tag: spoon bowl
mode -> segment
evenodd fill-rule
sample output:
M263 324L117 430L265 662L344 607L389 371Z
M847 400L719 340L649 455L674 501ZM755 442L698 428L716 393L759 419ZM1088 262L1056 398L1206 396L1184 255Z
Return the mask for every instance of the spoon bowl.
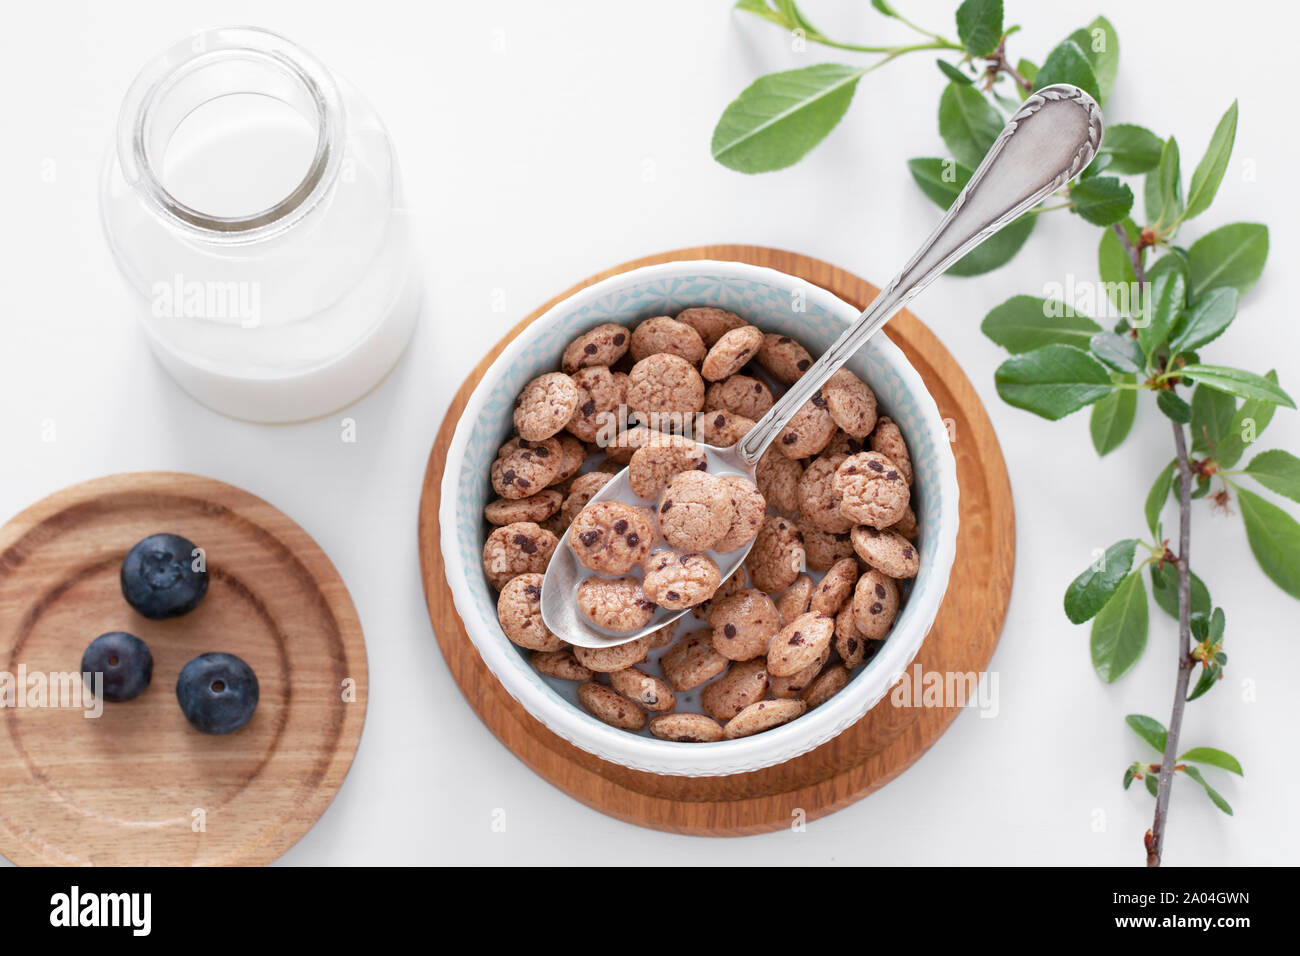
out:
M691 609L673 610L657 607L648 626L631 633L608 631L596 626L577 610L576 591L582 580L594 574L577 560L567 533L562 536L548 567L543 585L541 603L543 619L548 629L575 645L592 648L616 646L636 639L671 623ZM707 457L707 472L715 476L738 475L754 481L754 469L737 450L739 446L721 448L697 442ZM629 468L623 468L590 499L587 506L602 501L619 501L641 505L654 504L636 496L629 485ZM723 581L740 567L752 548L753 540L732 552L705 552L719 567ZM669 547L656 530L654 550Z

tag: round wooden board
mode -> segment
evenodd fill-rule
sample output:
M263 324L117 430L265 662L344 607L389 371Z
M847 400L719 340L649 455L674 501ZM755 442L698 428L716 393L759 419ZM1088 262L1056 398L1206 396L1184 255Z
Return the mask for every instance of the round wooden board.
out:
M587 285L630 269L675 260L704 259L740 261L778 269L816 284L863 309L879 291L870 283L820 260L780 250L738 244L683 249L629 262L588 278L538 309L508 333L474 369L455 396L434 443L424 481L418 530L423 581L430 616L445 659L467 700L495 735L536 773L586 805L627 822L673 832L715 836L748 835L789 827L795 808L814 819L851 804L892 780L925 752L959 713L960 707L899 708L887 697L854 726L814 751L763 771L721 777L685 778L634 771L592 756L554 735L507 694L484 665L458 617L446 580L438 519L440 491L447 450L470 393L505 346L548 308ZM997 644L1010 595L1014 562L1014 518L1008 474L991 423L970 382L935 336L906 310L885 328L926 382L943 417L950 420L961 492L960 529L951 581L941 610L915 661L924 671L983 673Z
M346 588L328 558L299 526L264 500L219 481L187 474L137 473L104 477L65 489L33 505L0 529L0 667L10 674L72 674L78 686L81 655L89 641L102 632L125 629L147 641L154 658L153 680L144 694L129 703L103 703L101 716L88 719L82 707L5 706L0 715L0 850L16 864L202 865L270 863L301 838L330 804L352 762L365 717L368 681L363 633ZM193 613L167 621L148 621L126 605L119 586L120 563L134 542L159 530L182 534L204 549L210 576L209 594ZM225 651L246 659L258 675L261 701L249 726L229 736L207 736L192 729L176 704L176 677L186 661L206 651Z

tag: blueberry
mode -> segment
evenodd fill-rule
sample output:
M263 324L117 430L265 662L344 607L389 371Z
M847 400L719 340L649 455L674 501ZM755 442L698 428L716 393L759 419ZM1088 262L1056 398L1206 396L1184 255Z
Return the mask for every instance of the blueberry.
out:
M191 724L202 733L225 734L234 732L245 726L252 717L259 701L259 685L253 670L239 657L224 653L205 653L187 663L178 676L176 692L180 707Z
M150 684L153 668L152 655L146 643L134 635L123 632L109 632L98 637L87 646L81 661L81 672L85 675L100 673L103 681L101 692L103 699L112 702L128 701L140 695ZM94 690L93 681L87 683L88 689Z
M195 564L198 560L197 549L191 541L177 535L164 533L152 535L138 542L128 553L122 564L120 579L123 594L127 602L141 615L154 620L165 619L185 614L195 609L205 596L208 586L207 569L195 570Z

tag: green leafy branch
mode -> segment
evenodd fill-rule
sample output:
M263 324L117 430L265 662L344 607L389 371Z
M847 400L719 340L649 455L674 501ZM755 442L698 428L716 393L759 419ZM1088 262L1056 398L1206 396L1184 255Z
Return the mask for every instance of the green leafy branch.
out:
M1231 806L1206 780L1197 765L1211 766L1243 776L1243 771L1237 759L1224 751L1207 747L1197 747L1180 754L1173 768L1174 772L1181 772L1201 785L1210 799L1220 810L1229 815L1234 814ZM1168 747L1168 733L1164 726L1154 719L1141 715L1128 715L1126 720L1137 736L1163 755ZM1161 764L1136 761L1124 770L1123 787L1127 790L1135 780L1142 780L1153 797L1158 795Z
M1131 671L1146 648L1149 625L1145 567L1156 604L1179 622L1178 675L1169 731L1161 730L1163 760L1155 770L1132 764L1124 781L1143 778L1158 802L1146 840L1149 864L1159 864L1172 780L1180 772L1201 784L1214 804L1229 813L1228 805L1177 747L1184 705L1207 694L1222 677L1229 659L1224 651L1225 612L1212 604L1208 587L1190 568L1191 501L1208 496L1225 513L1235 492L1249 545L1264 573L1289 595L1300 598L1300 524L1283 509L1237 483L1246 476L1268 490L1300 502L1300 459L1280 449L1256 454L1245 467L1236 467L1280 407L1296 407L1273 370L1265 374L1205 363L1199 351L1223 334L1236 317L1240 300L1262 273L1269 245L1265 226L1238 222L1211 231L1184 249L1176 243L1181 225L1208 209L1220 185L1235 139L1238 107L1234 102L1222 118L1184 193L1175 139L1142 148L1144 160L1130 147L1148 138L1140 127L1123 127L1119 143L1107 140L1127 175L1142 174L1146 225L1139 227L1127 213L1103 231L1098 256L1104 310L1119 314L1110 329L1062 301L1019 295L991 311L982 331L1013 354L995 372L995 385L1003 400L1053 421L1091 405L1090 433L1096 451L1104 456L1124 442L1136 417L1139 394L1150 393L1159 412L1170 421L1176 456L1158 475L1143 505L1149 537L1118 541L1068 587L1063 604L1073 623L1091 622L1091 656L1098 677L1112 683ZM1162 516L1171 496L1179 505L1177 548L1165 537ZM1203 747L1189 753L1220 753Z
M1053 421L1090 406L1090 439L1101 457L1117 449L1131 431L1144 393L1169 422L1175 453L1145 496L1146 535L1115 542L1069 585L1063 603L1068 619L1090 624L1093 669L1104 682L1118 681L1134 668L1148 644L1150 600L1178 622L1177 681L1168 730L1150 718L1130 716L1128 724L1163 755L1159 764L1136 762L1125 771L1124 787L1141 778L1156 800L1153 823L1145 838L1148 865L1159 865L1173 779L1178 773L1200 784L1214 804L1230 814L1227 802L1205 781L1198 764L1242 773L1234 757L1209 747L1178 751L1184 706L1212 691L1226 671L1225 611L1213 604L1207 584L1190 568L1191 503L1207 497L1220 513L1228 513L1235 494L1249 546L1264 574L1291 597L1300 598L1300 524L1283 507L1241 484L1248 479L1267 492L1300 502L1300 459L1283 449L1258 452L1240 464L1280 407L1296 407L1274 370L1265 374L1207 363L1199 354L1235 321L1240 301L1261 277L1270 242L1266 226L1239 221L1215 228L1185 247L1178 240L1182 228L1209 209L1228 168L1239 119L1235 101L1222 116L1190 178L1184 181L1178 142L1133 123L1109 123L1096 159L1078 180L983 244L949 271L972 276L1004 265L1021 249L1041 215L1064 209L1101 231L1098 249L1099 283L1084 282L1085 303L1077 295L1015 296L988 313L981 330L1011 354L995 371L995 388L1006 402ZM866 66L823 64L761 77L726 109L714 133L713 154L723 164L747 174L781 169L801 159L843 119L861 77L904 54L930 49L961 54L937 63L946 82L939 97L938 127L949 156L912 159L907 166L920 191L944 210L954 202L1011 114L1035 89L1061 82L1077 85L1106 105L1118 74L1120 43L1111 22L1100 16L1051 48L1040 64L1008 56L1008 40L1019 28L1004 28L1002 0L966 0L956 10L957 43L905 20L890 3L872 2L876 10L916 31L919 41L896 46L847 44L827 38L788 0L741 0L737 6L818 44L880 57ZM1172 497L1178 513L1176 544L1165 536L1163 517Z
M1112 546L1066 590L1065 611L1074 623L1090 621L1093 669L1109 683L1131 671L1145 649L1149 626L1147 593L1141 570L1147 568L1156 605L1179 621L1178 675L1169 731L1161 730L1163 761L1144 778L1157 800L1153 825L1146 838L1148 864L1159 865L1173 776L1180 772L1201 784L1214 804L1230 813L1227 803L1177 751L1184 704L1205 695L1222 678L1228 659L1223 650L1225 615L1190 566L1190 502L1208 496L1225 512L1235 491L1249 545L1264 573L1291 596L1300 598L1300 524L1284 510L1235 481L1246 475L1267 489L1300 502L1300 459L1280 449L1256 454L1244 468L1234 468L1280 407L1296 407L1272 370L1265 375L1203 362L1198 351L1218 338L1236 318L1240 298L1257 282L1267 257L1268 233L1263 225L1238 222L1215 229L1185 248L1175 244L1181 225L1208 209L1224 176L1235 139L1238 107L1234 102L1221 119L1184 192L1176 139L1159 140L1142 127L1119 125L1108 131L1102 162L1125 175L1143 174L1143 210L1147 224L1139 228L1127 210L1112 222L1121 204L1103 216L1080 215L1106 228L1098 252L1101 285L1118 319L1109 330L1064 302L1018 295L986 316L982 331L1013 354L995 373L995 386L1003 400L1053 421L1091 405L1090 435L1100 456L1115 450L1132 430L1140 393L1150 393L1159 412L1171 421L1176 456L1157 477L1143 507L1150 539L1127 539ZM1179 538L1176 552L1164 535L1161 517L1170 496L1179 504ZM1125 776L1126 786L1144 773L1136 763ZM1221 753L1202 747L1188 753ZM1140 547L1147 555L1134 564Z

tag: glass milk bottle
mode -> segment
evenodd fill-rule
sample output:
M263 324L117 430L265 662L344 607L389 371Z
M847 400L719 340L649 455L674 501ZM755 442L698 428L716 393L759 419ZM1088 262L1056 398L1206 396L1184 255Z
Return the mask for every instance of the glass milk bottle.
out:
M126 95L119 117L116 143L106 163L100 198L104 227L119 268L141 300L142 325L161 364L197 400L226 415L258 422L286 422L314 418L345 406L373 388L399 359L419 314L420 290L395 157L384 126L363 98L310 54L278 35L248 27L205 30L172 47L144 68Z

